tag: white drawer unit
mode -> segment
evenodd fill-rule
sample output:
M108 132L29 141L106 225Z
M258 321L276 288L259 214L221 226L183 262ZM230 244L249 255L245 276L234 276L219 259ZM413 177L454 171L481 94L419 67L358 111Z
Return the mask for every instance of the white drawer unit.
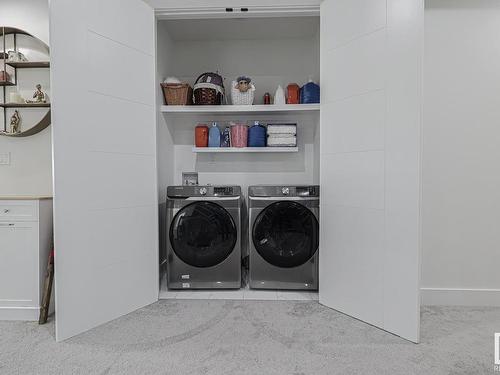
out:
M0 203L0 222L7 221L34 221L38 220L38 201L34 200L30 200L26 201L22 200L2 200Z
M52 242L52 199L29 198L31 199L0 199L0 320L38 320L41 301L41 295L48 257Z

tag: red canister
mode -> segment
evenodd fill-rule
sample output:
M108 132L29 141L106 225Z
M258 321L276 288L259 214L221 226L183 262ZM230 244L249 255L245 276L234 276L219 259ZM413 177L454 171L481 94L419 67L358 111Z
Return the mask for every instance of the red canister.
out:
M271 104L271 97L269 93L267 92L266 92L263 98L264 104L267 105Z
M300 102L300 88L296 83L292 83L287 86L287 101L286 99L287 104L299 104Z
M208 136L209 130L208 126L204 124L201 124L195 127L195 146L198 147L207 147L208 145Z

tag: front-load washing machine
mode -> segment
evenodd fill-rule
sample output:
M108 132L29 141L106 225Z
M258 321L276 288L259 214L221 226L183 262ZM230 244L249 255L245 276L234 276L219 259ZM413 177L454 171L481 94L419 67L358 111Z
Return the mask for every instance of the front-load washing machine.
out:
M167 288L175 289L241 288L241 242L240 225L241 215L240 211L242 199L240 186L168 186L167 191L167 216L166 220L167 230Z
M250 186L248 191L249 229L249 282L250 288L261 289L287 289L318 290L319 209L319 186L263 186Z

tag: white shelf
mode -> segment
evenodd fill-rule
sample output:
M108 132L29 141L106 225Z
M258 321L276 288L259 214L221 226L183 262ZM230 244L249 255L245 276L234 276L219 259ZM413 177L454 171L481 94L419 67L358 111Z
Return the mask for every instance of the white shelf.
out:
M285 153L298 152L298 147L245 147L241 148L233 147L193 147L192 151L195 153Z
M284 113L310 113L319 112L320 108L320 104L287 104L285 105L202 105L180 106L171 106L165 105L161 106L161 112L165 113L186 114L261 114Z

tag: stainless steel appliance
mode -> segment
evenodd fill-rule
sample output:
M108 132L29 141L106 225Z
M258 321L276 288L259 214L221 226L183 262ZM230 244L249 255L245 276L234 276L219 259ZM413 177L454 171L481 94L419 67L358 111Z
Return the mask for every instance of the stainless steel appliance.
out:
M291 289L318 290L318 257L319 235L319 186L263 186L250 186L248 190L249 230L249 282L250 288L263 289Z
M168 186L167 191L167 216L166 220L167 230L167 287L173 289L241 288L241 235L240 231L241 215L241 188L237 186Z

